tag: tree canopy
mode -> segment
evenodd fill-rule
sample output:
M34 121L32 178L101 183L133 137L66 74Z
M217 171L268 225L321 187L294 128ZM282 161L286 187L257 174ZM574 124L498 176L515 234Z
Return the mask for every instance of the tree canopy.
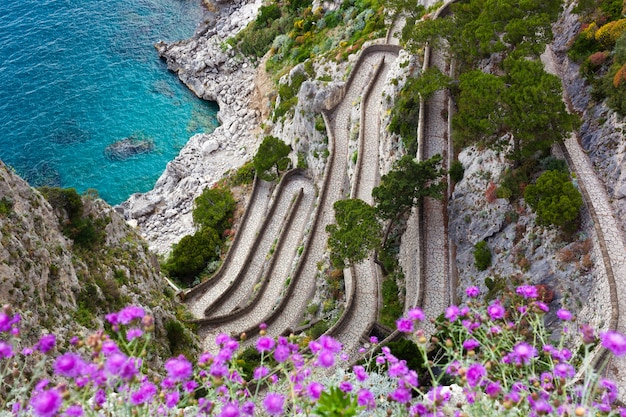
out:
M557 170L545 171L537 180L535 184L528 185L525 190L524 199L532 209L536 211L540 223L559 226L563 226L576 219L583 204L582 197L580 193L570 180L568 174Z
M288 156L292 149L284 142L273 136L266 136L260 145L253 159L253 164L257 174L262 179L268 181L274 181L279 178L280 172L288 168L290 160Z
M456 142L461 145L476 143L488 144L497 141L500 135L508 132L512 135L514 144L511 155L512 159L519 161L532 155L538 151L545 151L555 142L563 139L576 126L577 117L568 113L561 97L561 83L557 76L546 73L541 62L524 59L515 59L507 58L503 63L505 74L501 76L485 73L479 70L465 72L459 77L458 110L453 119L454 137Z
M377 211L382 219L395 220L416 204L419 198L428 196L439 199L443 198L443 192L446 186L444 179L445 171L441 166L442 156L438 154L427 160L418 162L407 154L395 163L392 170L381 178L380 185L374 188L372 193Z
M201 228L209 227L215 229L220 236L230 225L236 204L232 192L228 189L218 187L216 188L206 188L201 195L196 198L194 202L195 206L192 214L194 222Z
M329 233L328 244L331 250L331 263L337 268L342 268L361 261L367 258L371 251L379 247L381 242L381 226L377 218L375 209L361 199L348 199L336 201L334 205L336 224L330 224L325 229Z
M192 235L188 235L182 238L174 247L167 261L163 266L168 275L181 281L186 284L190 284L194 279L206 266L208 262L218 259L219 255L220 241L219 237L216 231L210 227L206 227Z

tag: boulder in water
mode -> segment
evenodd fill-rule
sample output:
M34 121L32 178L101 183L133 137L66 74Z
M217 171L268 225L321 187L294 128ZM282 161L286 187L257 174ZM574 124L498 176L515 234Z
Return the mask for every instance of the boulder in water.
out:
M116 160L124 160L135 155L151 152L155 147L154 142L151 138L147 138L137 135L133 135L118 141L106 147L105 154L109 159Z

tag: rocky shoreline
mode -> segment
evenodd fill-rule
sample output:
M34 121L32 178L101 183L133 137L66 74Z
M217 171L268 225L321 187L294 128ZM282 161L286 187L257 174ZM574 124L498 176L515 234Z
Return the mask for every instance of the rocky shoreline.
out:
M210 7L216 10L214 22L206 23L192 38L168 44L159 41L155 46L160 56L166 60L169 69L177 74L182 82L200 98L217 102L219 106L218 119L221 125L209 134L197 134L191 137L175 159L170 162L152 190L134 194L115 208L130 224L137 227L151 249L158 254L166 254L180 238L195 231L191 213L193 201L204 189L217 181L229 170L240 166L252 157L258 145L262 109L257 105L259 93L255 83L256 67L245 58L235 52L225 41L245 27L256 15L261 4L261 0L235 0L215 3Z

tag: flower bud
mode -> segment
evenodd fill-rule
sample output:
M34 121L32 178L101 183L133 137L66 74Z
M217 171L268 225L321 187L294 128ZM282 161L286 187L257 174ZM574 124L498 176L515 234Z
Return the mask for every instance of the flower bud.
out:
M581 417L585 415L586 414L586 410L584 407L580 406L577 406L575 410L575 414L577 417Z
M246 340L247 336L248 335L244 332L242 332L239 337L241 341Z

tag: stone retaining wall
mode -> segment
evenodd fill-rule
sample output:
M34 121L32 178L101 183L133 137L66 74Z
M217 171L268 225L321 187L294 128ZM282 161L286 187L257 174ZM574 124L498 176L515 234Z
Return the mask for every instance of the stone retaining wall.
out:
M247 209L253 202L255 198L258 198L259 188L259 178L255 176L253 187L253 191L247 207L233 242L226 255L222 264L213 276L213 277L188 290L183 293L183 299L188 299L199 294L204 293L222 279L224 279L224 273L232 261L232 254L235 253L236 249L240 244L241 239L239 239L240 233L238 233L246 227L250 227L249 222L249 216L250 210Z
M256 254L254 248L258 247L261 240L265 238L266 231L269 225L273 220L274 214L279 201L284 189L294 176L303 174L303 171L300 167L289 171L284 174L275 192L275 197L256 236L251 250L247 255L241 269L238 272L236 276L225 291L210 305L205 308L204 315L208 317L211 313L221 306L238 288L241 280L248 272L251 264L251 260Z
M384 67L384 55L379 62L372 78L366 87L363 94L361 104L361 119L359 135L360 140L355 171L354 180L351 189L351 199L356 197L359 180L362 170L362 159L364 143L363 139L364 133L365 107L364 103L369 99L370 94ZM351 267L346 275L344 272L344 277L347 275L351 281L350 285L353 290L346 294L346 306L341 317L325 334L335 337L339 334L341 334L354 318L354 314L355 306L359 303L357 285L359 285L355 268ZM368 324L366 333L369 333L376 322L376 319ZM377 299L380 299L380 288L377 288ZM374 317L378 318L378 303L376 306L377 313ZM370 48L367 53L373 52ZM358 71L357 67L352 71ZM381 51L388 51L386 48ZM367 262L371 262L368 258ZM392 49L397 51L397 48Z
M281 232L274 253L272 257L267 271L261 272L261 286L255 296L243 307L231 313L219 316L197 320L195 322L201 325L210 325L217 326L220 324L234 321L250 312L261 300L264 294L276 264L277 255L281 250L285 242L286 233ZM304 194L302 188L289 207L288 214L281 226L281 231L289 230L298 211ZM248 262L244 269L247 269Z

